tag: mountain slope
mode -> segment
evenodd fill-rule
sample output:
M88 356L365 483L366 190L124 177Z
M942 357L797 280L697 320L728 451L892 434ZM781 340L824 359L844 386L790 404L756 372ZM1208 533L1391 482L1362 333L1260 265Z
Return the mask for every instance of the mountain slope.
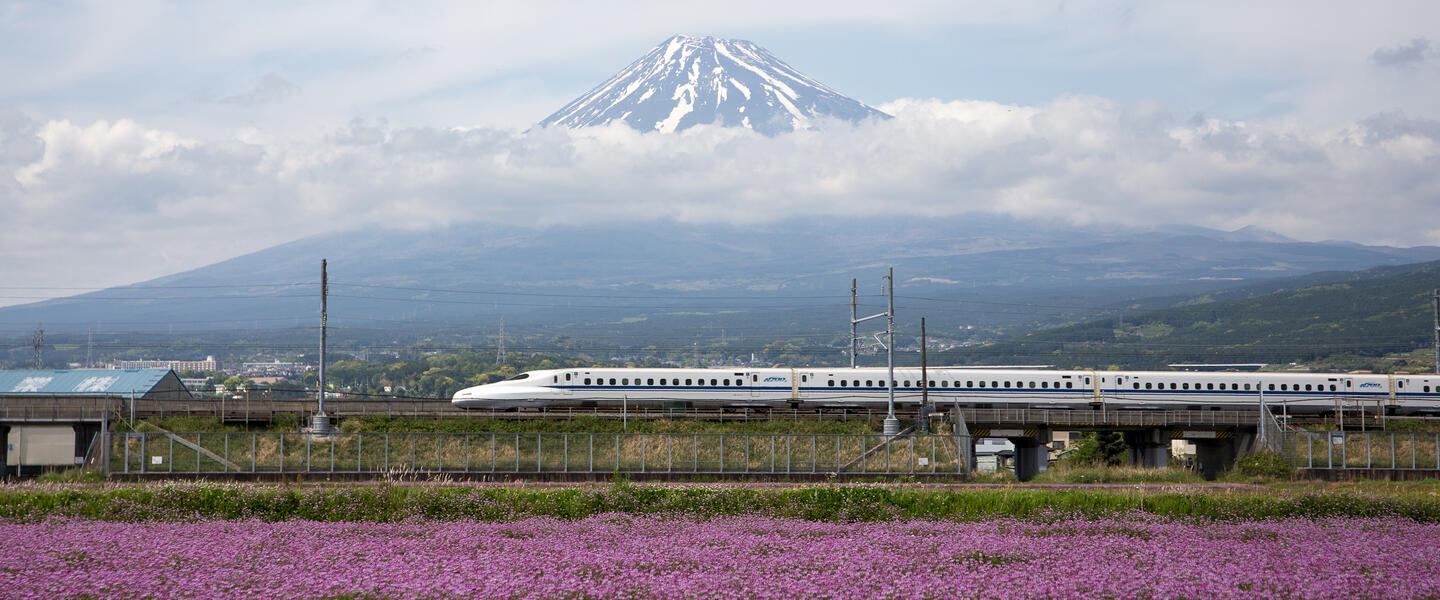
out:
M769 136L810 127L816 119L829 118L852 121L889 116L849 98L794 69L764 49L748 41L676 35L601 84L541 121L539 126L586 127L621 122L643 132L673 132L704 124L745 127Z
M1258 241L1229 232L1100 230L1037 226L1004 218L931 219L927 221L813 219L746 227L671 223L535 229L473 224L426 232L372 230L321 235L141 284L54 301L0 308L0 322L16 335L28 335L38 321L51 330L123 323L173 324L176 329L310 325L317 308L315 293L320 258L330 259L331 319L371 319L400 330L407 320L492 323L505 314L508 323L546 325L653 317L660 312L746 312L757 326L787 309L833 301L837 315L848 314L849 279L859 278L863 293L872 295L886 266L896 267L897 294L915 297L901 303L909 316L931 315L933 323L1004 329L1070 321L1111 313L1115 304L1167 294L1195 295L1259 280L1326 270L1351 270L1440 259L1440 247L1396 248ZM1034 310L995 307L996 301L1075 308Z
M982 347L948 354L942 358L962 362L1044 362L1049 364L1159 368L1171 362L1241 362L1284 363L1326 360L1346 368L1359 367L1389 369L1405 364L1335 358L1339 356L1374 357L1429 348L1432 341L1432 293L1440 284L1440 261L1378 268L1355 272L1328 272L1234 288L1193 298L1171 308L1085 322L1074 325L1042 330ZM1214 297L1235 299L1214 302Z

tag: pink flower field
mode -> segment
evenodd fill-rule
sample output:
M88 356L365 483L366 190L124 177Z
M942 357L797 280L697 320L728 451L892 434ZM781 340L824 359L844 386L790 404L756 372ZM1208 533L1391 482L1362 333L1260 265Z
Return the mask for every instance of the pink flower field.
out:
M844 524L761 518L681 519L608 514L575 521L531 519L505 523L415 521L397 524L233 521L124 523L74 520L0 524L0 598L303 598L351 595L375 598L497 597L502 598L1096 598L1440 598L1440 527L1400 520L1359 519L1216 522L1169 520L1137 515L1108 520L995 521L972 523L918 521Z

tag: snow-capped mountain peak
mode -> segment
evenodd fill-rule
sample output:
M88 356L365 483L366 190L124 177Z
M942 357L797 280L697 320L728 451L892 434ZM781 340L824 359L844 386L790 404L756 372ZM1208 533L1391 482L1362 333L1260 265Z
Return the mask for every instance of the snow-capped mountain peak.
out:
M701 124L745 127L769 135L809 128L821 117L852 121L889 116L838 92L802 73L750 41L676 35L668 39L606 81L540 122L539 126L587 127L621 121L640 131L676 132Z

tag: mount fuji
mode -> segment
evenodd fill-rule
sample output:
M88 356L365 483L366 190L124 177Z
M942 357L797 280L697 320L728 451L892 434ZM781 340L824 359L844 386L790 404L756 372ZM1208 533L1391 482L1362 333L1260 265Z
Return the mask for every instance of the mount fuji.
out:
M606 81L540 122L541 127L558 126L576 128L622 122L640 131L674 132L705 124L745 127L768 136L813 127L816 120L825 118L854 122L870 118L890 118L887 114L848 97L803 74L759 46L749 41L677 35L668 39Z

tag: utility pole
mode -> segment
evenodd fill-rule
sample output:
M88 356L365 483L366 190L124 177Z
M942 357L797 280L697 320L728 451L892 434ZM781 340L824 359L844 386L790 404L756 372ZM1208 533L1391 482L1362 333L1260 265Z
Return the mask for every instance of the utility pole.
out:
M502 315L500 319L497 355L497 363L501 365L505 364L507 360L507 357L505 341L505 327L504 318Z
M922 399L919 414L916 422L918 433L929 434L929 421L930 405L928 397L928 363L926 329L925 317L921 318L921 353L922 365L921 381Z
M857 320L857 306L858 300L856 283L856 279L852 277L851 296L851 308L850 365L851 369L856 368L857 364L858 343ZM1437 328L1437 336L1440 336L1440 328Z
M887 330L888 346L887 350L888 392L887 415L883 425L883 433L888 436L893 436L899 433L899 423L894 411L895 397L894 350L894 302L893 267L889 267L885 278L887 287Z
M1435 289L1433 301L1434 309L1434 342L1436 362L1436 373L1440 375L1440 289Z
M87 329L88 337L86 359L85 364L86 368L93 368L93 326Z
M894 389L895 385L894 372L894 311L893 288L893 266L887 270L885 278L888 302L886 312L860 318L854 318L855 293L854 280L852 280L852 369L854 366L855 328L859 323L882 317L887 317L887 339L884 343L887 347L887 371L888 409L886 418L883 425L883 433L888 436L893 436L899 433L899 423L894 411Z
M33 332L32 341L32 347L33 353L32 357L34 370L39 370L43 369L44 330L42 325L37 324L37 329Z
M327 323L328 277L327 260L322 258L321 273L320 349L319 359L318 380L319 387L317 405L317 412L311 419L311 433L318 436L329 436L330 422L324 410L324 402L326 391L326 379Z

